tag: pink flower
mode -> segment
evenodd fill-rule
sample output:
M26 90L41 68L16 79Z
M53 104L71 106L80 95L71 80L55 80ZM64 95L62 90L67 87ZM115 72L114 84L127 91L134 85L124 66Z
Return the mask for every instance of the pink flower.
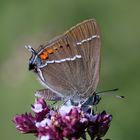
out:
M13 119L13 121L16 125L16 129L20 131L22 133L36 133L37 131L37 129L35 125L35 119L30 112L28 115L27 113L20 115L16 115Z
M32 109L34 114L33 116L31 113L27 114L27 113L20 115L16 115L13 120L16 126L17 130L18 130L22 133L32 133L41 140L64 140L64 138L66 138L70 140L77 140L80 138L86 139L86 131L87 131L92 140L102 138L106 133L109 127L110 123L112 119L112 116L108 114L104 111L102 113L96 114L89 113L84 111L84 109L77 106L68 105L64 105L59 108L55 110L47 105L45 101L42 99L37 99L34 105L32 105Z

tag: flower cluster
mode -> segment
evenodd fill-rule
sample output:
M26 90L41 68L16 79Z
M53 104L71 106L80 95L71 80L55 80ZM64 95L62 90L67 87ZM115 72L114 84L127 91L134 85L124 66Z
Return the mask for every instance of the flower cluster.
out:
M34 114L28 113L17 115L13 118L13 122L15 123L16 127L17 131L18 130L22 133L32 133L41 140L63 140L66 138L70 140L76 140L80 138L86 140L86 132L91 138L91 140L98 140L102 138L106 133L109 127L109 125L112 119L112 116L108 114L104 111L101 113L96 114L94 113L90 113L83 111L81 107L69 105L63 105L61 106L57 109L52 108L46 104L45 100L41 99L37 99L34 105L32 105L32 110Z

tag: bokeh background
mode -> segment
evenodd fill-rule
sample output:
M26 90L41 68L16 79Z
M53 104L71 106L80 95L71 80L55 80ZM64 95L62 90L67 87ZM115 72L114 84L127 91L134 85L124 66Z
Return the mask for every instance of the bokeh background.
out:
M34 91L43 88L36 78L36 77L33 73L28 71L28 60L31 54L23 47L28 44L29 44L36 48L41 44L43 44L48 40L62 33L74 25L86 19L95 18L100 26L102 37L102 56L100 76L100 82L98 87L98 91L115 88L118 87L120 90L115 94L123 95L126 97L124 100L118 99L112 96L104 96L98 108L100 110L104 109L109 113L113 114L113 120L110 129L105 138L110 138L113 140L124 140L140 139L140 119L140 75L140 0L63 0L27 0L22 1L16 0L11 1L9 0L1 0L0 3L0 139L10 140L8 139L19 140L32 140L36 138L31 135L23 135L16 131L15 126L11 121L14 115L30 111L30 106L34 101Z

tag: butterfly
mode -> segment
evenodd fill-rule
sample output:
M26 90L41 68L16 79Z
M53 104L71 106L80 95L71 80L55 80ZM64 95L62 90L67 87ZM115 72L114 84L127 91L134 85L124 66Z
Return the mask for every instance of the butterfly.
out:
M55 38L48 42L44 45L40 45L36 50L29 45L25 47L33 54L29 60L29 69L35 72L43 85L45 85L46 89L38 90L36 93L37 96L42 97L48 100L63 100L69 98L75 102L84 102L85 100L89 102L90 97L92 97L92 104L96 104L100 100L96 94L96 90L99 80L100 58L100 53L101 43L99 27L95 19L90 19L82 22L73 27L63 34Z

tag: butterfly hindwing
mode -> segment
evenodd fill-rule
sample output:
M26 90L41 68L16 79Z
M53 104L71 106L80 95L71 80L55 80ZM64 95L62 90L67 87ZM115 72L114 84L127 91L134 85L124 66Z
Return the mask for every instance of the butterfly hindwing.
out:
M87 20L73 27L65 33L62 35L54 39L38 49L38 53L35 57L36 60L39 56L41 58L41 62L37 65L37 71L40 79L43 84L49 89L58 95L62 97L69 96L76 94L84 98L94 93L98 84L99 78L100 56L100 37L99 28L95 20L91 19L92 20Z

